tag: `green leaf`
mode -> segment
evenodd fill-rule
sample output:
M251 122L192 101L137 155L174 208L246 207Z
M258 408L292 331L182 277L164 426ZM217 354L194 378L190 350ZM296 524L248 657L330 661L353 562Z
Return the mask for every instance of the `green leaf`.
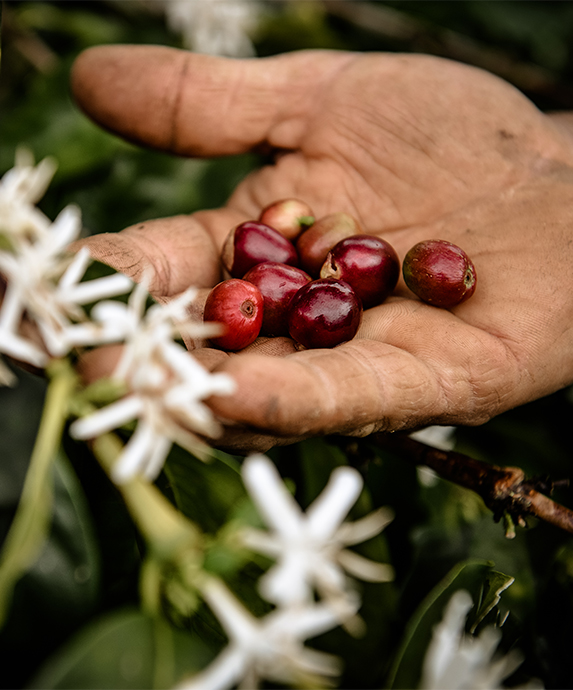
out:
M207 464L199 460L180 447L174 446L167 460L165 471L178 508L190 519L201 526L204 531L214 533L223 525L238 502L245 498L246 493L237 467L231 458L225 463L217 457Z
M458 564L429 592L407 624L402 642L395 657L387 682L387 688L417 688L419 682L423 660L435 625L440 622L446 605L455 591L462 589L469 591L474 601L478 601L482 588L491 576L493 563L487 561L469 560ZM492 581L498 581L494 577Z
M470 628L470 632L474 632L487 615L500 603L501 595L515 581L514 577L506 575L497 571L491 571L484 579L483 586L478 609L474 615L474 620Z
M300 455L300 462L304 480L297 483L297 499L304 509L324 490L332 472L336 467L348 464L345 455L337 446L330 444L322 438L312 438L297 444L297 450Z
M212 657L212 653L198 636L174 628L162 619L154 619L134 609L124 609L107 615L92 623L82 630L47 662L35 677L29 687L34 688L75 688L90 689L169 688L184 677L195 673L206 665Z
M3 667L3 679L13 687L20 687L24 673L29 674L32 668L93 614L98 602L100 593L100 561L91 518L82 488L65 456L59 452L49 479L53 486L53 501L49 531L35 561L14 587L12 603L5 627L0 636L0 647L6 655ZM28 666L23 669L19 657L24 647L28 660Z
M25 4L23 8L19 8L17 16L18 20L30 29L36 29L42 31L51 31L66 34L80 41L85 45L91 45L109 42L120 41L122 37L122 27L116 19L93 11L71 10L67 9L63 3L61 7L53 3L33 2Z
M30 456L33 451L36 431L41 417L46 389L46 381L23 370L14 370L19 381L15 387L0 387L0 437L2 441L2 451L0 455L0 508L5 515L9 515L17 505L25 478Z
M97 597L99 574L99 557L95 542L95 536L84 493L67 458L60 450L54 468L54 502L49 537L45 543L36 562L27 575L33 588L43 591L45 601L50 603L54 613L64 610L74 610L76 614L89 611L95 602Z
M2 625L9 609L13 588L18 580L36 560L46 538L49 528L53 501L52 468L58 453L64 424L67 414L69 397L75 385L75 376L67 360L52 361L49 370L51 380L46 397L42 417L18 506L0 555L0 626Z

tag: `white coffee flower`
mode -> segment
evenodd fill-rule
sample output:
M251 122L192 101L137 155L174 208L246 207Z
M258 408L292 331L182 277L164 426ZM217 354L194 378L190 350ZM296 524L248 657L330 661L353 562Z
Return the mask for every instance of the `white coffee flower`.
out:
M86 248L74 256L66 252L69 244L78 237L81 227L80 212L75 206L67 206L46 231L29 240L21 241L12 250L0 251L0 274L7 284L0 309L0 352L39 367L46 366L50 357L64 357L74 346L98 344L109 340L108 334L88 320L82 305L127 292L133 284L127 276L118 274L80 283L91 258ZM42 342L33 341L21 334L24 316L37 327Z
M192 288L165 305L155 304L146 311L147 290L145 281L135 288L127 304L101 302L92 309L92 316L101 326L110 339L120 337L125 342L123 354L111 377L124 383L128 391L126 397L72 423L70 434L79 439L92 438L137 420L137 427L113 469L111 478L118 483L125 482L137 475L153 480L158 476L173 442L200 456L205 449L197 434L213 438L220 434L221 426L203 400L214 394L225 395L234 392L236 383L225 374L210 374L183 346L173 340L182 332L197 339L214 334L213 326L188 320L187 309L198 292Z
M303 687L323 687L328 684L330 679L338 675L341 669L339 658L304 646L303 640L319 635L339 625L345 617L356 614L356 608L349 605L344 612L322 603L284 609L278 609L261 618L255 618L234 596L223 583L215 579L210 579L203 588L203 596L220 622L229 638L229 644L205 670L177 686L178 690L221 690L234 687L255 689L263 679L283 685L287 684Z
M501 631L493 626L484 628L478 636L471 635L464 632L466 617L473 604L470 594L464 590L459 590L451 598L446 608L442 621L435 627L431 641L425 656L420 687L423 690L498 690L503 687L500 683L515 671L522 661L521 655L515 651L503 656L495 655L501 636Z
M235 57L253 57L255 53L250 35L257 25L261 5L253 0L171 0L164 4L168 27L174 32L182 34L184 47L199 53Z
M432 425L419 430L410 434L410 437L416 440L438 449L446 451L451 450L455 447L455 438L456 426L450 426Z
M362 542L378 534L392 519L391 510L381 509L352 523L342 522L362 491L363 481L357 470L348 466L336 468L323 492L304 513L288 491L273 463L263 455L252 455L243 462L243 479L249 493L272 532L250 529L245 530L243 536L245 545L254 550L275 558L276 562L260 580L261 593L268 600L281 606L313 601L315 588L323 596L331 600L344 600L353 596L351 582L344 571L364 580L383 582L393 579L392 566L371 561L344 547Z
M50 225L50 220L34 205L40 200L50 183L56 169L56 162L50 158L45 158L36 166L32 155L27 149L19 148L16 154L15 166L5 174L0 181L0 234L6 235L10 241L17 242L21 238L35 238L45 233Z

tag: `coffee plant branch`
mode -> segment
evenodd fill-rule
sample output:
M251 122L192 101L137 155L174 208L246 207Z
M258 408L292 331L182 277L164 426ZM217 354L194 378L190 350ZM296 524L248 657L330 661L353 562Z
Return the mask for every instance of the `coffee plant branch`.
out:
M396 454L418 465L424 465L435 471L440 477L477 493L492 512L496 522L504 518L506 525L506 535L510 538L515 536L514 524L526 527L526 517L532 516L573 534L573 511L553 501L549 496L555 487L568 484L568 480L553 482L546 477L526 478L524 471L517 467L499 467L457 452L440 450L413 439L404 434L396 433L390 434L380 433L372 435L363 441L367 444ZM360 460L361 452L355 448L354 454Z

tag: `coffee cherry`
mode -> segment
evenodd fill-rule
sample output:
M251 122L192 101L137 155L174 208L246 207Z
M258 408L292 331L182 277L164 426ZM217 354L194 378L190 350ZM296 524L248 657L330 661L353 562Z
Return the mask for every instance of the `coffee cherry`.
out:
M459 247L445 240L427 240L417 244L409 250L404 259L402 268L403 276L407 286L424 302L438 307L449 308L461 303L470 298L475 291L477 278L474 265L466 253Z
M242 349L253 342L259 334L262 325L264 300L258 288L252 283L238 279L229 279L218 284L212 289L207 298L204 311L204 321L220 322L225 328L224 334L211 339L211 343L225 350L234 351Z
M314 223L315 218L310 207L306 202L296 199L284 199L275 202L264 208L259 217L259 221L275 229L288 239L292 241L296 239L304 229L305 230Z
M322 266L329 251L343 238L363 233L357 220L348 214L344 213L333 213L319 219L307 230L300 235L296 244L296 248L300 259L300 266L313 277L318 277Z
M299 289L311 280L310 276L300 269L296 267L274 262L267 262L256 265L244 275L244 280L252 283L258 287L264 299L264 311L261 334L269 336L283 336L288 335L288 324L287 320L288 308L292 298Z
M365 309L381 303L387 298L396 285L400 274L400 263L394 248L386 241L377 237L366 235L356 235L346 238L337 243L328 254L320 272L321 278L334 278L343 280L350 284Z
M262 223L255 221L246 221L230 231L223 246L221 258L223 264L232 277L242 278L247 271L256 264L268 261L274 261L290 265L298 265L298 257L294 245L276 230Z
M331 279L317 279L301 287L291 300L288 318L289 334L297 342L306 348L330 348L352 339L356 333L360 324L362 310L360 302L349 285L342 281Z

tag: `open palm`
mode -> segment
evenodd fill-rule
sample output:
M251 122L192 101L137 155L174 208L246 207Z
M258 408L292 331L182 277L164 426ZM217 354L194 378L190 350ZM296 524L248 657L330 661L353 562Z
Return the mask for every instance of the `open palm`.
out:
M421 304L400 282L393 298L366 312L355 339L331 350L296 351L289 338L261 339L237 356L206 348L195 352L208 366L229 372L239 383L237 395L211 399L212 408L228 423L223 445L248 451L325 433L359 434L417 427L432 423L478 424L507 409L557 390L573 381L573 245L573 146L566 132L508 84L480 70L432 57L309 51L256 60L226 60L159 47L117 46L91 49L78 58L71 81L79 105L101 125L143 145L191 156L229 155L261 147L276 152L275 162L251 174L238 186L225 208L148 222L114 235L99 235L88 239L94 256L137 278L148 263L155 269L152 291L159 298L171 297L192 284L207 288L221 280L218 251L231 226L258 215L263 206L279 198L298 197L308 202L318 217L339 210L355 215L367 233L381 235L393 245L401 258L418 240L441 237L459 245L473 258L479 285L471 300L449 311Z

